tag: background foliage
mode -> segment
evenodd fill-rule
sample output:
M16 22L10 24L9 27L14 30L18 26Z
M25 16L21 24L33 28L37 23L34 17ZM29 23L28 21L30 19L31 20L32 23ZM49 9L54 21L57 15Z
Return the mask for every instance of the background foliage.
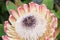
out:
M6 4L6 2L7 0L0 0L0 40L2 40L2 38L1 37L2 35L5 35L5 33L4 33L4 27L3 26L4 26L4 21L8 20L8 17L9 17L9 11L10 9L16 9L17 7L25 3L27 3L27 4L32 1L38 3L38 4L42 4L43 3L46 4L46 5L52 12L54 12L57 18L58 18L58 27L57 28L60 29L60 0L18 0L17 2L16 0L9 0L9 3ZM57 38L57 40L60 40L60 34L58 34L58 36L56 37ZM17 4L15 5L15 4ZM16 5L17 5L17 6Z

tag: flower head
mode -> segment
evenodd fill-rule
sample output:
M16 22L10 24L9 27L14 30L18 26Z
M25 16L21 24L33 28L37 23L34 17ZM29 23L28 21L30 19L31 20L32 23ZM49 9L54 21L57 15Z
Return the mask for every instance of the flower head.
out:
M25 4L24 5L17 8L17 11L16 11L12 9L10 10L9 22L8 21L5 21L5 23L4 23L4 30L6 32L6 36L1 37L3 38L3 40L5 39L7 39L7 40L54 40L56 38L54 37L55 29L57 28L57 18L55 16L54 13L50 12L50 10L45 6L45 4L41 4L41 5L39 5L33 2L29 3L29 5ZM9 23L10 22L10 23Z

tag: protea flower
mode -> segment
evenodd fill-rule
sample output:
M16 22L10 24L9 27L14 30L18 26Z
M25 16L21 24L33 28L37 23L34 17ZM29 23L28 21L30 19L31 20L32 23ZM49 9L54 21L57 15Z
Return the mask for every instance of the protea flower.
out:
M46 4L43 4L39 5L33 2L29 3L29 7L27 4L23 4L23 6L18 7L17 10L18 11L16 11L12 9L10 11L9 21L5 21L4 26L4 30L6 34L5 36L2 36L3 40L55 40L55 30L57 27L57 19L55 15L53 14L55 13L50 12L50 10L44 5Z

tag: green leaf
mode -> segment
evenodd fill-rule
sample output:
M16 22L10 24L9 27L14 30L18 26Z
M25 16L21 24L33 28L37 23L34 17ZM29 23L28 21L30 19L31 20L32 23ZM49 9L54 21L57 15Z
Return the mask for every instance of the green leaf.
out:
M58 27L56 28L60 28L60 19L58 19Z
M16 10L17 6L13 3L11 1L7 1L6 4L7 10L10 11L10 9Z
M5 35L3 24L0 24L0 37L3 35Z
M34 2L38 4L41 4L43 0L31 0Z
M60 40L60 33L59 33L56 38L58 40Z
M18 6L22 5L24 4L20 1L22 0L15 0L15 4Z
M33 1L31 0L26 0L23 2L29 4L29 2Z
M2 12L3 14L8 10L6 8L6 4L4 2L2 5Z
M0 37L0 40L2 40L2 37Z
M3 23L4 19L2 15L0 15L0 20L1 18L0 22Z
M53 9L54 0L43 0L43 2L42 3L46 5L49 9Z
M57 18L59 18L60 20L60 10L58 10L55 14Z

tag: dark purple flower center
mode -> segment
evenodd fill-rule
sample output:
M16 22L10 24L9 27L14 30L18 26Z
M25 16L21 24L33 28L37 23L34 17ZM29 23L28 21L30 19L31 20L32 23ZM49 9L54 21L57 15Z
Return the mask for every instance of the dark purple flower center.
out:
M36 24L36 20L34 16L29 16L25 18L24 17L23 24L23 25L27 27L31 27L35 25Z

